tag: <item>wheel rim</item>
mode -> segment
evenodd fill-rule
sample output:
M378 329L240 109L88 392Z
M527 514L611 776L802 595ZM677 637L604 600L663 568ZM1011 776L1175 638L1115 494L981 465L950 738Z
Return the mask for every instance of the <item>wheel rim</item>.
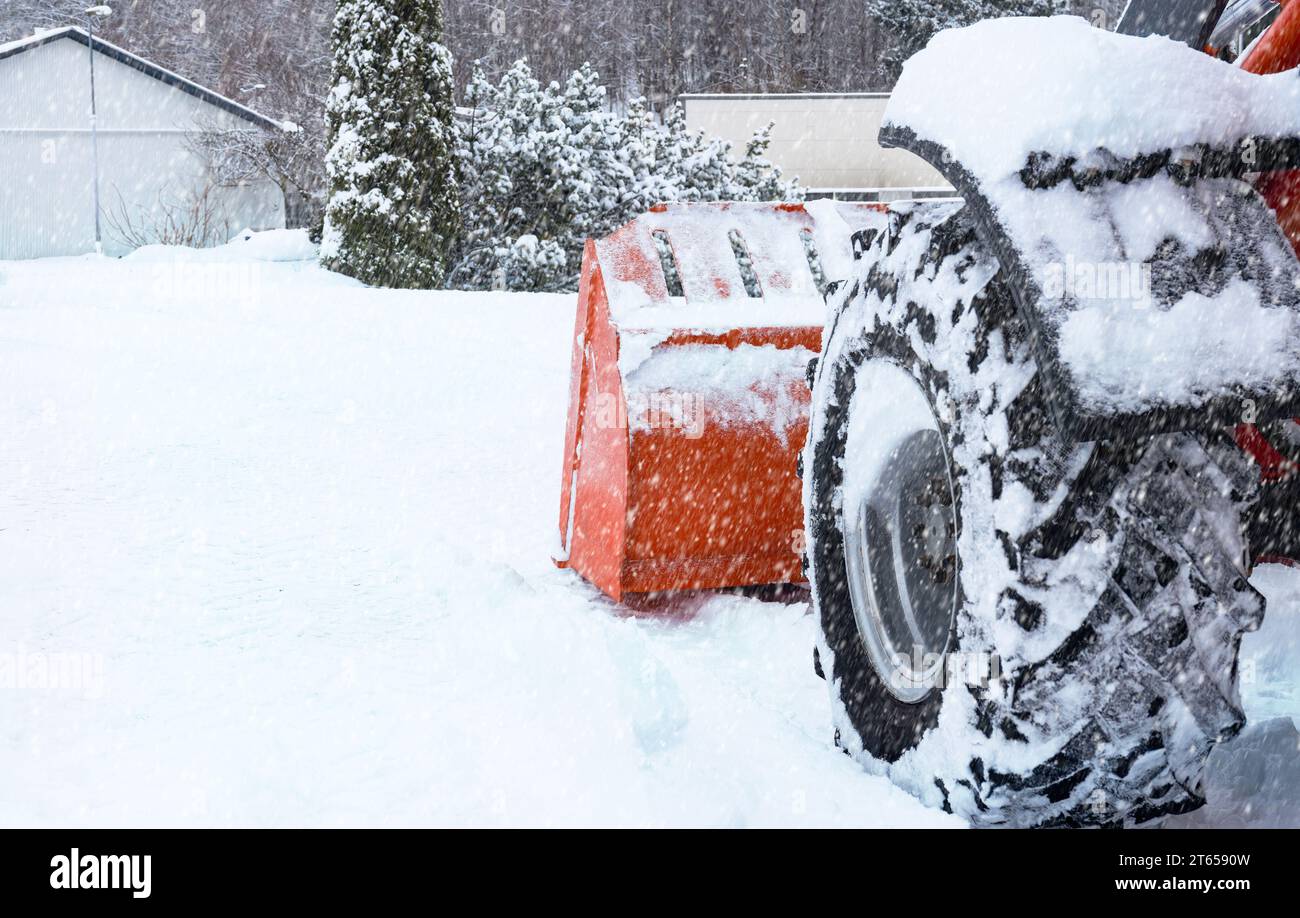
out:
M867 415L887 415L852 425L864 436L876 436L862 473L845 492L843 527L847 580L857 628L872 664L893 695L906 702L919 702L942 684L957 602L956 507L948 457L938 425L920 387L907 375L911 393L900 399L898 374L892 375L885 393L867 386L863 406Z

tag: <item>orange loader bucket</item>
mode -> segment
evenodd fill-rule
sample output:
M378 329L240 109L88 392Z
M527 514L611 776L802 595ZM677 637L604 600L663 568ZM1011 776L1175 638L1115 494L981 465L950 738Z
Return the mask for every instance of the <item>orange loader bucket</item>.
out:
M848 277L852 232L885 225L882 205L821 201L809 204L661 204L604 239L587 241L582 266L571 370L570 404L565 440L556 564L573 569L617 602L626 594L802 581L803 518L796 462L807 433L809 401L805 366L819 351L825 317L824 282Z
M1240 61L1239 66L1248 72L1259 74L1270 74L1292 69L1300 64L1300 3L1288 0L1275 20ZM1276 214L1279 224L1300 256L1300 171L1288 170L1263 174L1258 180L1257 188Z

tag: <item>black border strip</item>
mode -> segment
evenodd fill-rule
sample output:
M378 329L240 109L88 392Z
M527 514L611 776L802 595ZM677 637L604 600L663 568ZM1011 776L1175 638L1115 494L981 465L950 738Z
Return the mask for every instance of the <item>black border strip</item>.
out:
M1005 902L1118 906L1123 910L1185 909L1189 899L1210 905L1217 913L1238 914L1296 892L1294 830L1163 830L1157 831L997 830L978 832L883 828L817 840L804 833L699 833L651 831L636 833L465 831L442 835L420 830L291 829L277 830L59 830L0 831L0 882L8 909L80 908L111 915L118 909L177 909L282 907L296 915L320 905L328 912L357 907L360 914L408 910L413 898L489 897L498 907L537 911L539 902L582 902L609 912L608 877L630 876L641 910L680 908L684 894L710 912L752 912L783 898L808 899L810 878L826 875L828 845L869 852L872 875L886 878L920 914L990 911ZM150 855L150 898L135 899L131 889L53 889L54 858L70 857L74 846L81 856ZM755 879L690 884L674 882L716 862L720 843L744 863L774 860L781 866ZM1234 884L1237 889L1160 888L1168 880ZM598 820L617 823L618 813L603 813ZM921 847L934 855L927 860L913 856ZM1121 888L1137 881L1154 888ZM566 818L561 805L553 818Z

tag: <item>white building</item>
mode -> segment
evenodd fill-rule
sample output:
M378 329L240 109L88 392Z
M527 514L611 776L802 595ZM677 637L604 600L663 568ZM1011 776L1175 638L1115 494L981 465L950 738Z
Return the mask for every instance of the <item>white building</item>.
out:
M889 94L867 93L739 94L690 94L682 96L688 127L731 141L734 150L742 150L754 133L773 122L768 157L788 177L797 177L812 197L831 196L854 200L891 200L900 198L946 196L955 193L947 181L923 160L903 150L882 148L876 140Z
M207 131L282 131L281 124L113 45L94 38L94 67L101 225L105 253L118 256L145 242L162 241L218 244L244 228L265 229L284 227L285 203L279 187L267 179L220 185L195 142ZM76 254L94 251L93 145L90 116L90 40L84 31L70 26L0 46L0 260Z

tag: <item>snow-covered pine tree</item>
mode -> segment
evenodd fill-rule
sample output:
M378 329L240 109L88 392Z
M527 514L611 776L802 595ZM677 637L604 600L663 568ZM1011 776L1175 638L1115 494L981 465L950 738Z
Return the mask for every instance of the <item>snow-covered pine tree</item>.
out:
M797 183L784 181L781 170L766 159L766 152L771 140L771 133L774 123L769 123L752 137L747 143L743 157L735 164L731 200L754 201L785 200L802 200L802 193L797 187Z
M333 31L333 85L327 100L329 143L326 165L330 186L320 258L325 266L375 285L422 288L439 287L444 280L447 255L460 229L460 203L454 158L453 107L450 54L441 43L443 25L441 0L339 0Z
M1067 0L865 0L865 12L889 39L889 46L881 56L881 65L890 84L896 81L906 60L926 45L934 34L944 29L969 25L985 19L1013 16L1038 16L1051 15L1067 7Z
M550 118L550 107L525 60L516 62L495 86L477 66L463 95L467 115L457 123L456 156L463 196L475 206L466 213L464 229L456 248L448 280L449 286L476 289L511 286L508 274L526 273L535 280L542 271L528 263L535 253L543 265L553 259L542 239L531 233L532 201L539 197L538 148L545 149L553 138L536 135ZM517 245L516 240L528 234L535 238Z
M764 131L757 135L739 161L732 158L729 144L688 130L680 106L670 110L664 124L657 123L641 100L634 100L622 116L610 111L597 74L587 65L574 72L564 84L540 85L526 61L516 61L495 86L478 70L465 91L466 116L458 120L457 156L463 197L475 205L469 210L448 281L454 287L559 290L575 287L585 239L604 236L656 203L682 201L799 199L802 193L763 158L768 142Z
M540 85L526 60L519 60L493 85L477 68L464 95L467 114L458 124L457 154L464 196L475 202L458 245L449 283L460 288L561 289L577 271L582 243L573 241L591 228L595 214L618 194L611 165L619 147L603 110L604 91L590 68L574 73L563 89L558 84Z
M575 254L570 266L574 275L579 271L582 245L586 238L606 235L624 221L623 215L636 193L635 176L640 166L631 159L637 152L628 147L624 122L608 111L605 89L591 65L585 63L566 81L561 102L561 114L567 129L567 152L559 159L567 171L564 183L570 201L580 204L574 211L566 248Z
M647 106L644 98L634 98L628 104L622 120L617 130L621 145L621 158L627 170L627 188L624 194L623 213L636 209L642 209L655 201L672 199L673 194L663 192L668 186L667 176L677 167L665 161L666 151L661 148L663 133Z
M733 157L730 143L687 128L683 107L678 103L667 111L663 125L657 128L656 159L659 197L650 199L649 204L661 201L802 201L803 193L796 180L784 181L780 170L765 158L770 141L771 123L757 133L746 145L744 155L738 161Z
M676 103L665 113L663 125L658 128L657 149L663 186L660 200L689 202L726 200L730 191L731 165L729 161L730 146L723 141L706 139L704 132L692 132L686 126L684 109L680 103Z

